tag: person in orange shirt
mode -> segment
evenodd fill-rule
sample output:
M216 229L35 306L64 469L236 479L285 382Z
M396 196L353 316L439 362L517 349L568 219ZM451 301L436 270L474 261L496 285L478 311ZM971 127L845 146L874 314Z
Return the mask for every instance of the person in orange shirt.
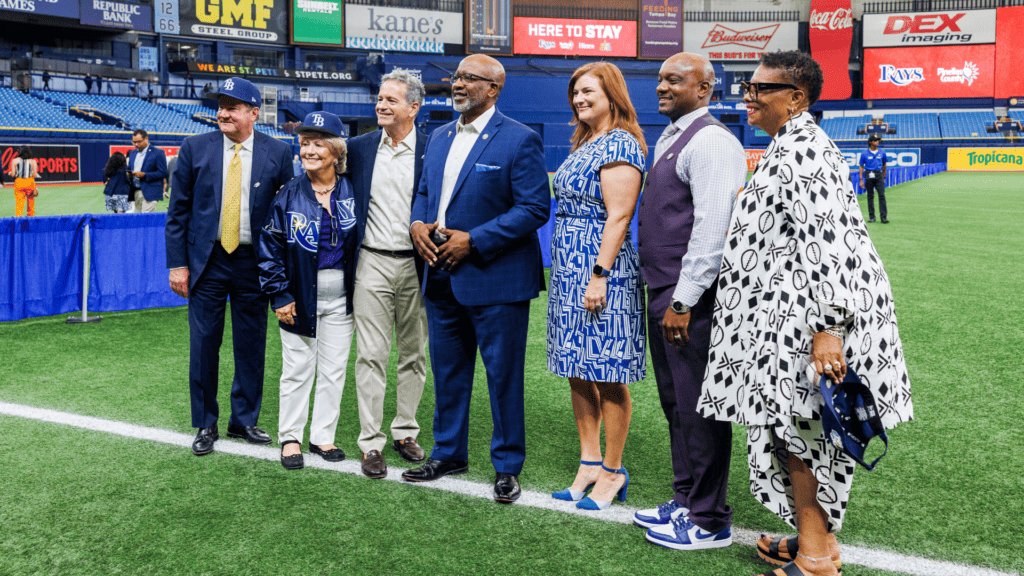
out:
M22 145L19 151L19 155L11 161L10 175L14 177L15 203L15 217L27 216L31 217L35 215L34 200L39 193L34 179L39 176L37 162L32 156L31 149L26 145Z

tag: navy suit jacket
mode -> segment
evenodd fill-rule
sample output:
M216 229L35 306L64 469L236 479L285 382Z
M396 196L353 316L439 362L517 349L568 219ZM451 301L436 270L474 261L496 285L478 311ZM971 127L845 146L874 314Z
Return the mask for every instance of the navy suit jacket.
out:
M482 306L525 301L536 297L543 288L543 265L537 230L548 221L550 212L550 190L541 137L532 130L495 110L494 115L479 135L460 172L446 212L446 228L468 232L475 246L470 255L451 271L452 292L459 303L466 306ZM429 138L411 219L429 224L437 221L445 164L456 133L456 121L435 130ZM425 277L432 272L428 266Z
M141 171L145 173L145 177L140 179L142 193L147 201L160 201L163 197L163 182L168 176L166 153L150 143L148 151L143 160ZM132 149L129 154L128 161L128 168L134 172L135 160L138 154L138 149Z
M371 194L371 184L377 153L384 131L379 130L349 139L347 143L347 157L348 175L352 184L355 201L358 227L357 232L357 246L362 246ZM420 180L423 167L423 158L428 137L424 132L416 129L416 142L412 202L416 198L415 189ZM424 263L417 253L415 257L417 272L422 280Z
M193 286L205 268L217 238L222 206L224 135L218 130L185 138L179 152L177 165L173 177L173 192L169 202L165 232L167 267L171 269L188 266L189 272L189 289ZM269 208L277 191L293 177L291 148L284 143L257 131L255 134L249 197L250 228L254 245L258 244L260 234L267 217Z

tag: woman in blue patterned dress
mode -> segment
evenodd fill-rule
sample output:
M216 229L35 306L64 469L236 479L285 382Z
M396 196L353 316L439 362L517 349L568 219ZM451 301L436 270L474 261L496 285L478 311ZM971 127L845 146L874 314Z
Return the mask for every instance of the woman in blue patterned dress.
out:
M581 462L572 486L552 495L557 499L579 502L576 507L593 510L606 509L615 496L624 502L630 477L622 465L622 455L632 413L628 384L644 379L646 371L645 328L638 255L629 237L629 226L637 203L645 167L646 146L620 70L610 63L592 63L579 68L569 81L568 94L574 117L573 151L555 175L554 184L558 207L553 238L548 311L548 369L569 379L573 411L580 436ZM600 429L604 420L605 454L601 455ZM592 486L591 495L582 498Z

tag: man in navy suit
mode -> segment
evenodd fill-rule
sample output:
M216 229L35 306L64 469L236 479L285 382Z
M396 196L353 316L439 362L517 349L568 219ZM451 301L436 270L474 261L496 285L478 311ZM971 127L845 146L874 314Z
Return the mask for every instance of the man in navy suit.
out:
M415 120L424 98L423 81L404 70L397 69L382 77L376 107L379 130L348 140L348 157L358 216L366 222L359 256L353 297L357 352L355 379L361 429L358 442L362 455L361 468L368 478L384 478L388 472L382 453L388 436L381 431L388 365L394 333L398 350L396 397L396 415L390 426L393 448L408 462L421 463L426 455L416 440L420 430L416 415L426 378L425 344L427 336L426 317L420 289L423 263L414 250L408 227L416 185L421 175L427 135L415 129Z
M290 146L253 129L262 102L258 89L242 78L229 78L212 97L219 98L218 122L220 130L187 138L180 148L167 215L166 242L170 286L174 292L189 299L190 357L189 371L192 425L199 430L191 449L197 455L211 453L218 436L217 384L227 298L231 303L235 373L231 393L231 412L227 434L257 444L271 443L270 436L257 427L263 390L268 301L259 288L257 257L253 249L276 191L293 177Z
M478 347L487 373L493 425L490 455L496 472L494 499L499 502L514 502L521 494L518 479L525 457L524 400L524 365L530 302L543 287L542 257L536 230L549 220L550 192L541 139L535 132L498 112L495 106L506 76L499 61L484 55L472 55L464 59L451 79L454 108L462 117L434 131L428 141L423 171L413 206L411 232L415 248L430 266L425 270L424 292L428 323L430 355L435 387L434 447L424 466L405 472L403 478L410 481L427 481L468 470L468 413Z
M163 196L163 183L169 174L165 151L149 145L148 133L142 129L137 129L133 132L132 141L135 149L130 152L128 160L128 167L132 172L130 183L132 194L132 199L135 203L135 212L153 212L157 203Z

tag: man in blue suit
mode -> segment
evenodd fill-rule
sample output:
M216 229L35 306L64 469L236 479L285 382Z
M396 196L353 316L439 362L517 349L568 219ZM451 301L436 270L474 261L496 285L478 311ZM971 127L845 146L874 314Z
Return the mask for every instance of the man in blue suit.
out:
M405 70L396 69L382 77L375 110L381 129L348 140L348 163L356 201L357 217L365 223L354 288L355 322L357 357L354 371L361 429L358 442L362 454L361 469L368 478L384 478L388 471L382 453L388 436L381 431L389 361L393 334L397 345L396 414L390 425L393 449L408 462L421 463L426 455L416 440L420 431L416 416L426 379L425 347L427 336L426 316L420 288L423 263L414 250L408 227L417 183L421 175L427 135L415 129L415 120L424 98L423 82Z
M209 454L219 436L217 392L220 348L222 343L226 305L230 296L235 370L231 393L231 414L227 431L228 437L237 437L258 445L272 442L270 436L257 427L263 390L268 300L259 287L257 258L254 247L275 193L293 177L289 146L253 129L262 102L258 89L242 78L229 78L212 97L220 99L217 117L220 130L187 138L180 148L167 215L166 244L170 286L174 292L189 299L190 357L189 372L192 424L198 431L191 450L197 455Z
M128 160L128 167L132 172L130 183L132 194L132 199L135 203L135 212L153 212L158 201L163 198L163 183L168 175L168 169L165 151L149 145L148 133L142 129L137 129L133 132L132 141L135 149L130 152Z
M417 251L429 265L424 274L424 293L428 322L429 348L435 388L434 447L424 466L405 472L403 478L410 481L427 481L468 471L468 413L478 347L487 373L493 425L490 455L496 472L494 500L510 504L521 495L518 480L525 458L524 396L524 365L530 302L543 287L542 257L536 230L549 220L550 192L541 139L535 132L498 112L495 106L506 76L500 62L486 55L472 55L464 59L451 79L454 108L462 118L434 131L428 141L423 171L412 210L411 236Z

